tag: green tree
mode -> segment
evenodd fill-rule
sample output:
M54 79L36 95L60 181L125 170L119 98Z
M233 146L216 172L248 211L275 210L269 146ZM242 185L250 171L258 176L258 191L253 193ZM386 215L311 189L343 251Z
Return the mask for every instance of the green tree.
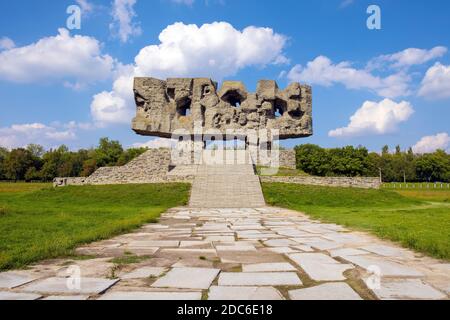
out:
M26 148L33 156L37 158L41 158L45 152L44 147L40 145L36 144L29 144Z
M42 177L41 176L40 172L34 167L30 167L26 172L24 177L26 182L41 180Z
M6 179L5 172L5 164L4 162L9 153L9 152L6 148L0 147L0 180L5 179Z
M83 162L83 167L80 175L86 177L92 174L98 168L96 160L92 158L88 159Z
M95 150L95 158L97 166L101 167L104 166L112 166L116 165L123 152L123 148L119 141L112 140L112 141L107 138L101 138L99 142L99 146Z
M296 154L297 168L302 170L307 173L313 175L324 176L328 174L330 168L330 164L326 150L317 145L311 144L303 144L305 145L296 146L295 148Z
M4 165L5 178L16 181L20 180L24 180L25 174L30 167L34 166L34 159L32 154L28 150L21 148L11 150L3 161Z
M423 181L433 182L438 181L449 181L450 161L449 155L442 150L438 150L431 154L424 154L419 157L416 162L416 173L419 179Z

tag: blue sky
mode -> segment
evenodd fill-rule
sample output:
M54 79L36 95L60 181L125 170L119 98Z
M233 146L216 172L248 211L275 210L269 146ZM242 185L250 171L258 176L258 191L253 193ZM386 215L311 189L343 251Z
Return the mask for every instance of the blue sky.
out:
M173 76L207 76L219 81L230 79L242 80L249 90L254 90L259 79L276 79L280 87L285 87L291 80L311 84L313 88L313 110L314 134L311 138L286 140L282 144L288 147L307 142L329 147L361 144L376 152L385 144L406 148L412 146L418 152L429 152L437 148L450 149L450 86L449 19L450 1L403 1L323 0L305 1L171 0L92 0L46 1L17 0L0 2L0 145L12 148L34 142L49 147L65 144L74 149L93 146L102 135L119 140L127 147L142 144L153 146L164 145L164 141L138 136L131 130L130 121L134 111L130 79L136 75L162 77ZM375 3L381 10L381 30L368 30L366 8ZM74 4L82 9L80 30L67 30L67 7Z

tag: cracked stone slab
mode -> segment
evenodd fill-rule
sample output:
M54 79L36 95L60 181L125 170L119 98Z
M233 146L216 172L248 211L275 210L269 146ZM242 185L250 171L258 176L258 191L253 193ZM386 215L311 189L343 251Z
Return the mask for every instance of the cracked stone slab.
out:
M209 291L208 300L283 300L283 298L279 291L272 287L259 287L227 286L212 286Z
M389 260L385 258L375 257L363 255L357 256L342 256L342 258L370 272L373 272L375 267L379 270L382 276L403 277L419 277L423 276L423 273L412 267L394 262Z
M101 278L92 278L82 277L80 282L80 286L78 288L72 279L68 278L57 277L53 277L38 281L26 286L22 291L29 292L36 292L56 294L71 294L75 295L82 294L99 294L105 291L120 280L116 279L113 280Z
M29 293L15 292L0 291L0 301L3 300L36 300L42 297L41 295Z
M271 272L271 271L275 272L280 271L280 272L285 271L296 271L295 267L288 263L260 263L258 264L244 264L242 267L243 272Z
M412 299L428 299L426 300L444 299L448 297L446 295L430 286L419 279L382 279L379 289L372 290L378 298L383 299L389 300Z
M301 267L308 275L312 279L316 281L335 281L346 280L343 274L343 272L354 267L350 264L343 264L324 254L320 253L297 253L295 254L289 254L288 257Z
M35 280L37 279L37 277L27 273L21 272L7 271L9 272L4 272L0 273L0 288L9 289L11 289L25 284Z
M293 290L289 291L289 296L291 300L363 300L348 284L344 283L326 283L320 285L308 288Z
M298 286L303 285L297 274L293 272L241 272L237 273L229 272L222 272L219 277L218 282L219 286L276 286L291 285Z
M164 276L160 278L152 284L152 287L174 288L193 289L208 289L209 287L220 271L220 269L204 268L173 268Z
M143 267L134 270L128 273L124 274L119 277L122 279L136 279L140 278L157 277L163 274L167 269L168 268L160 267Z
M98 300L201 300L202 294L201 292L150 292L140 291L120 292L116 291L118 292L113 292L102 295Z

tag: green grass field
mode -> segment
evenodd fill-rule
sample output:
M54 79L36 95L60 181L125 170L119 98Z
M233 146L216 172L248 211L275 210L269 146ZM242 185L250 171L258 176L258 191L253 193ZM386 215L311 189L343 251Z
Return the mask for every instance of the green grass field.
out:
M435 257L450 260L450 191L430 191L421 193L416 190L397 191L385 190L371 190L352 188L338 188L276 183L263 183L263 191L268 204L287 208L303 212L314 218L327 222L337 223L358 230L368 231L382 238L390 239L415 250Z
M0 270L22 267L37 260L71 254L73 250L77 245L111 237L115 235L129 231L147 222L155 221L161 213L170 208L187 203L190 186L186 184L130 185L68 187L53 189L50 184L0 183Z

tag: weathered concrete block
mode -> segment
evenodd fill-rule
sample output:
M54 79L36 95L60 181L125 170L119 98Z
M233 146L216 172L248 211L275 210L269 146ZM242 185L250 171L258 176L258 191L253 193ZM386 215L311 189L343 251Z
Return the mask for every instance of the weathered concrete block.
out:
M137 111L132 123L133 130L138 134L165 137L170 137L175 130L180 129L187 130L190 134L194 134L194 126L200 126L203 130L214 129L224 135L228 129L234 130L259 129L279 129L279 139L306 137L312 135L312 110L311 87L295 83L291 84L284 90L280 90L274 80L259 80L256 93L251 93L247 91L243 83L238 81L225 81L219 91L216 82L206 78L185 78L161 80L153 78L135 78L134 89Z

